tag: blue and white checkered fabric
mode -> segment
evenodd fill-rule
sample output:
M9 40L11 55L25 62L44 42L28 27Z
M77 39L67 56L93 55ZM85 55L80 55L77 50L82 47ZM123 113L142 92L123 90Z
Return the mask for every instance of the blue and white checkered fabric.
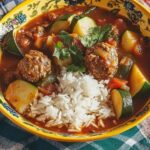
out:
M129 130L119 135L109 138L105 140L94 141L81 143L82 142L76 143L72 143L58 142L50 140L43 139L26 132L15 125L1 114L0 115L0 150L150 150L150 139L142 134L141 131L141 127L139 126ZM3 16L13 8L19 3L23 1L24 0L4 0L2 1L0 0L0 18Z
M12 9L18 4L24 0L2 0L0 3L0 18L2 18L2 16L3 16Z

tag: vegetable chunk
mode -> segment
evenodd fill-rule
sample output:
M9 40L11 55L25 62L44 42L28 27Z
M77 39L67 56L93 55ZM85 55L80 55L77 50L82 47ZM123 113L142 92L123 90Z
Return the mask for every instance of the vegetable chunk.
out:
M126 30L123 35L122 38L121 44L123 49L125 50L123 51L130 52L131 52L136 44L139 40L139 38L137 34L131 31L127 30Z
M119 77L124 79L127 78L132 68L133 64L133 60L130 58L126 56L122 58L120 62L120 65L118 71L118 75Z
M117 119L131 115L133 111L133 107L132 98L129 92L125 90L115 89L113 91L112 89L111 96L113 104Z
M56 34L60 32L61 31L66 30L64 31L68 30L70 23L67 21L60 20L55 22L54 23L51 28L50 31L50 33L55 33Z
M133 97L140 94L142 96L146 95L144 94L150 93L150 84L149 82L144 76L136 64L135 63L131 71L130 77L129 81L130 79L130 89L131 87L130 91L132 96Z
M18 46L15 40L15 36L13 31L9 31L11 32L8 32L5 36L3 40L2 48L5 52L6 51L11 54L18 56L23 56L24 54L23 53Z
M31 102L36 98L37 98L38 92L38 88L33 85L25 81L21 80L17 80L13 82L8 86L8 87L5 94L6 98L10 103L18 112L22 114L26 109Z
M73 29L73 33L76 33L81 36L84 36L88 34L88 30L92 27L95 27L96 25L95 21L92 19L88 17L84 17L80 19L79 19L75 25Z

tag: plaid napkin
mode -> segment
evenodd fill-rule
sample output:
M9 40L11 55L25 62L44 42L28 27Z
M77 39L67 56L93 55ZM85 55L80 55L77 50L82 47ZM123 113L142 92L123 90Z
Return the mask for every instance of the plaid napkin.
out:
M20 128L15 125L2 115L0 113L0 150L52 150L150 150L150 139L144 135L141 131L141 126L138 126L131 129L121 134L108 139L91 142L76 143L72 143L58 142L50 140L43 139L26 132ZM24 0L3 0L0 4L0 18L14 7L20 2Z
M139 127L135 127L119 135L105 140L101 140L92 142L84 142L72 143L60 142L49 140L43 139L26 132L15 125L3 116L1 114L0 119L0 150L150 150L150 139L149 139L141 134L140 129Z

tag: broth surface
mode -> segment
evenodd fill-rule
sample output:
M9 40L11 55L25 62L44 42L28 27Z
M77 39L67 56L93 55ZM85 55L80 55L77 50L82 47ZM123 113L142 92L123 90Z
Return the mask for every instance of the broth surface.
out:
M16 39L17 43L22 51L25 53L28 53L30 49L34 50L35 49L41 51L45 54L51 57L48 52L43 48L45 47L39 49L34 46L34 42L33 39L30 39L31 43L29 47L25 48L23 48L21 44L21 40L25 37L25 33L27 32L31 32L31 31L34 27L39 26L45 24L46 27L47 25L47 31L49 28L49 26L51 26L53 22L53 19L51 22L51 14L55 14L56 18L57 18L61 15L70 13L73 14L77 14L82 12L86 10L88 8L86 7L73 7L69 6L64 8L45 13L39 16L32 20L26 25L21 29L19 31L17 34ZM94 19L97 24L98 25L102 26L106 24L116 24L116 21L121 18L125 23L126 29L133 31L137 33L142 37L141 33L137 27L132 25L131 22L121 16L112 14L112 13L100 8L96 8L89 16L93 19ZM3 92L5 91L8 85L6 85L4 79L8 71L13 71L16 69L17 65L21 58L12 55L7 53L4 53L2 63L0 66L0 74L1 84ZM149 49L150 43L143 40L142 44L143 48L142 55L138 56L134 58L136 62L142 71L142 73L146 76L149 81L150 79L150 54ZM125 117L127 118L117 120L115 117L107 118L109 119L104 120L105 126L104 128L98 128L98 129L92 126L87 127L89 128L84 128L82 132L83 134L93 132L102 132L115 126L117 125L115 124L120 124L128 120L131 116L129 117ZM140 111L147 101L146 98L144 99L140 97L139 98L133 99L134 111L133 115ZM51 127L47 129L49 129L54 131L63 132L65 133L68 132L66 127L60 128L55 127ZM32 122L44 128L45 128L44 124L36 121L36 120L29 117L25 115L25 119L26 118ZM122 51L121 45L119 44L117 48L119 56L119 59L123 56L127 54ZM118 28L121 33L123 28L124 28L123 24L121 24L117 26L119 27ZM46 31L42 37L44 37L43 38L48 36L50 34Z

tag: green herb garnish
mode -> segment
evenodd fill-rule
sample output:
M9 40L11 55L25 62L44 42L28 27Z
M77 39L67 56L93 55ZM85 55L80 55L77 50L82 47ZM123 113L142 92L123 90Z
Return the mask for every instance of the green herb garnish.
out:
M83 65L79 66L77 66L73 64L71 66L70 64L67 68L67 71L70 72L85 72L86 70L84 66Z
M73 45L69 47L69 51L73 60L73 63L76 65L82 65L83 63L83 58L84 60L83 56L83 52L75 45Z
M60 38L66 46L68 46L72 44L73 38L69 35L70 34L64 31L61 31L59 35Z
M67 69L67 71L75 72L79 71L77 72L85 72L86 68L85 70L84 62L84 58L83 53L77 46L73 45L69 47L69 51L72 58L73 64L68 66Z
M54 56L57 58L63 60L61 59L66 59L70 57L70 54L67 48L65 48L63 43L60 41L58 41L55 46L54 49L53 57Z
M73 39L67 32L63 31L59 34L60 39L64 42L64 44L60 41L57 42L54 48L54 50L53 57L54 55L57 59L61 59L62 60L66 59L70 57L72 58L72 65L70 65L67 67L67 71L77 72L75 71L81 72L85 72L84 62L84 58L82 50L79 49L78 46L74 45L72 41L73 41Z
M97 26L97 27L90 28L87 35L83 37L81 37L81 42L84 46L88 48L91 47L98 42L100 42L106 40L109 36L110 32L112 28L112 25L106 25L102 27Z

